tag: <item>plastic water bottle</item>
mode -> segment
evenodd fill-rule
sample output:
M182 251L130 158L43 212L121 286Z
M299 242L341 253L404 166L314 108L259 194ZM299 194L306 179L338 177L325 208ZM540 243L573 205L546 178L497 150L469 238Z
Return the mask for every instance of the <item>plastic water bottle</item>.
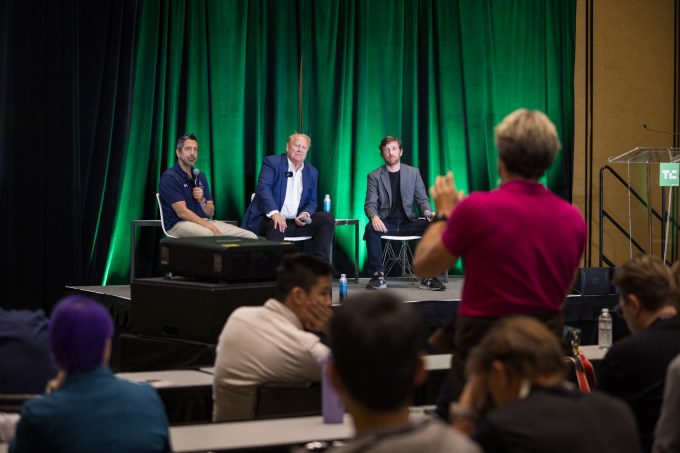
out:
M328 374L328 363L333 360L331 356L327 360L322 363L322 379L321 383L322 387L322 415L324 423L331 424L343 423L344 417L344 406L340 395L331 384Z
M339 302L342 303L346 300L347 296L347 285L348 283L347 279L346 274L341 274L339 282Z
M325 196L323 202L323 208L324 212L331 212L331 199L329 194L325 194Z
M601 313L598 319L598 344L599 348L609 348L612 343L612 318L608 308L603 308Z

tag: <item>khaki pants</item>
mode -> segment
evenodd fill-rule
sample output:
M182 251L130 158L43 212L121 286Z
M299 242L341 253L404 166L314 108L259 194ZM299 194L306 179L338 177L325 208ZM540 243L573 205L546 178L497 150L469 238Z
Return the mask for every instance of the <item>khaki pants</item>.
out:
M193 222L187 221L179 221L168 233L177 237L183 237L212 236L214 235L211 230ZM220 231L223 236L229 236L253 239L257 239L257 235L256 235L250 231L219 221L204 219L211 223Z

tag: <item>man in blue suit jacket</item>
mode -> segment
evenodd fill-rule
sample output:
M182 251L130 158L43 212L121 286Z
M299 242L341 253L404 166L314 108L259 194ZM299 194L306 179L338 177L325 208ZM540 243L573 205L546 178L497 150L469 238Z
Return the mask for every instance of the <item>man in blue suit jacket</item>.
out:
M289 138L286 147L286 154L269 156L265 157L260 172L255 196L245 213L241 227L265 237L269 240L280 241L285 237L312 236L314 255L326 261L330 262L335 226L334 216L329 212L316 212L318 174L318 170L304 160L311 145L311 138L305 134L292 134Z

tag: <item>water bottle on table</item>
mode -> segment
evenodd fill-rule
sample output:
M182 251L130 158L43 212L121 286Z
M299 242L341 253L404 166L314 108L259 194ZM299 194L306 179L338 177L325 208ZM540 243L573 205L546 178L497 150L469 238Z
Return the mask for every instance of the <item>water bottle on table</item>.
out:
M608 308L603 308L601 313L598 319L598 344L599 348L609 348L612 343L612 318Z
M344 419L344 406L340 394L333 388L328 375L328 364L332 361L332 357L329 356L326 360L322 362L322 377L321 381L322 391L322 415L324 423L331 424L342 423Z
M323 202L323 208L324 212L331 212L331 199L329 194L325 194L325 196Z
M346 300L347 296L347 287L348 283L347 279L346 274L341 274L339 282L339 302L342 303Z

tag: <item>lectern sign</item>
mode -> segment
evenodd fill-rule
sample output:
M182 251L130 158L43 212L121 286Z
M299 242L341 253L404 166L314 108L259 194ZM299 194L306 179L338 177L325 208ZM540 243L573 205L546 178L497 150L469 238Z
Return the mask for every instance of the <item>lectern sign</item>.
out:
M660 163L659 184L661 186L680 186L680 163Z

